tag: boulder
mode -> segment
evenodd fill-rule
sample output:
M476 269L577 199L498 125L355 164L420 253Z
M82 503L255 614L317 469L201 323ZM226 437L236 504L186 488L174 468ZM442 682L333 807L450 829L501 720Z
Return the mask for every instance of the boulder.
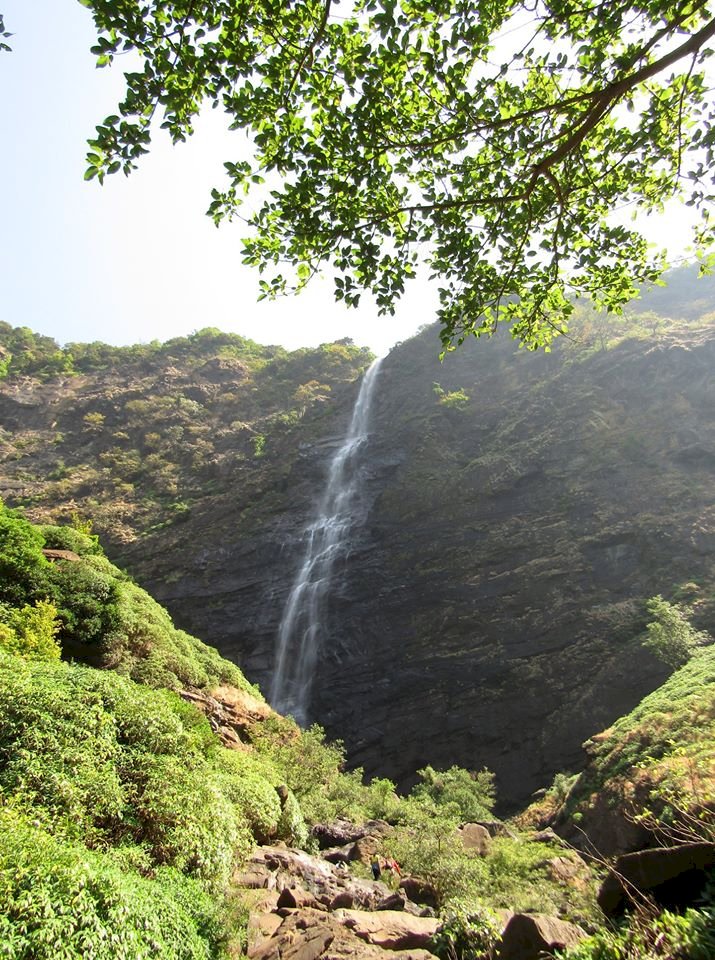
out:
M280 894L277 903L277 908L285 908L294 909L308 907L316 909L320 909L320 905L313 894L301 887L295 887L291 888L285 887Z
M359 826L344 818L339 818L329 823L317 824L311 829L311 835L317 840L321 850L328 850L332 848L345 848L367 837L379 838L388 835L393 829L385 820L371 820Z
M405 893L409 900L435 908L439 905L439 897L437 891L433 885L426 881L414 876L406 875L400 882L399 886Z
M404 910L407 902L407 898L404 890L400 889L393 892L377 904L376 911L389 910Z
M329 823L319 823L314 825L310 834L316 839L321 850L338 847L345 847L352 844L357 840L365 836L365 830L349 820L341 818Z
M380 846L380 840L372 836L365 836L354 843L351 855L348 859L358 861L366 865L370 863L379 850Z
M244 868L233 876L236 885L256 888L275 889L286 901L281 900L281 908L290 909L308 905L331 909L346 907L373 910L392 893L384 883L353 878L345 868L337 867L318 857L314 857L302 851L276 845L257 848Z
M347 863L355 859L355 844L351 843L343 846L329 848L321 851L321 857L330 863L335 864Z
M480 826L484 827L492 838L499 836L505 836L514 839L518 836L502 821L498 820L484 820L482 821L473 821Z
M498 951L499 960L542 960L546 956L552 956L554 952L574 946L587 935L577 925L552 917L540 914L515 914L509 920L503 932Z
M706 880L705 871L715 866L715 843L700 842L644 850L620 856L616 859L613 870L605 879L598 893L598 904L607 915L616 915L637 898L638 893L646 893L663 907L682 908L691 905L701 892Z
M560 856L549 859L546 863L552 879L576 889L582 889L587 885L591 875L589 868L584 861L577 857Z
M398 950L412 948L427 948L431 939L442 922L434 918L416 917L402 911L392 911L386 910L375 913L351 910L341 910L334 914L335 918L350 929L362 940L389 950Z
M466 849L476 853L481 856L485 856L489 853L491 845L491 836L486 826L476 823L468 823L459 828L458 833L463 845Z

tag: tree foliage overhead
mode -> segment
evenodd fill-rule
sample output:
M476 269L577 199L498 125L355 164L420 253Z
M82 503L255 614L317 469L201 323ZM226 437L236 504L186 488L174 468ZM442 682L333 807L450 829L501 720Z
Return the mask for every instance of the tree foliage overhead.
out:
M93 49L101 66L128 49L139 53L141 68L127 74L127 93L117 112L97 127L86 177L131 170L149 146L153 118L160 119L174 141L185 140L204 102L225 109L232 127L249 133L226 166L229 184L214 192L209 212L216 222L239 215L250 225L243 258L270 276L260 284L267 297L300 287L327 265L334 271L336 297L356 306L364 289L372 292L381 310L390 312L421 261L441 280L442 340L447 347L470 333L490 332L503 320L529 348L546 344L563 328L573 294L589 294L598 304L614 311L635 294L635 283L656 277L663 265L636 230L612 223L608 214L622 206L657 211L670 196L688 200L704 214L697 238L704 248L713 237L707 216L712 197L713 109L705 72L715 25L711 3L698 0L534 0L359 0L339 6L336 0L81 0L92 10L100 38ZM249 210L242 205L250 193L256 200Z

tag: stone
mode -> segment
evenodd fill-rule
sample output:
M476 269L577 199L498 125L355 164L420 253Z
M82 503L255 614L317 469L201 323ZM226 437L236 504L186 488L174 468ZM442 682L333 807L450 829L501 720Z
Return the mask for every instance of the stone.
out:
M585 932L575 924L542 914L515 914L508 921L504 929L498 949L498 960L544 960L544 956L553 956L554 952L574 946L586 936Z
M329 862L334 864L347 863L355 859L355 843L350 843L345 846L330 848L321 851L322 858Z
M405 893L408 899L416 903L426 905L435 908L439 905L439 898L435 887L428 882L420 878L407 875L401 879L399 886Z
M293 909L306 907L319 908L318 902L313 894L301 887L285 887L280 894L277 903L277 908L288 908Z
M310 834L317 840L321 850L338 847L345 847L352 844L357 840L365 836L365 829L346 819L338 819L329 823L319 823L314 825Z
M56 561L63 560L73 562L81 561L82 557L75 552L70 550L44 548L42 551L43 555L50 561Z
M485 856L489 853L491 845L491 837L489 832L485 826L477 823L468 823L459 828L458 833L465 849L475 852L481 856Z
M359 938L371 944L391 950L397 950L411 948L427 948L430 940L440 925L440 921L434 918L416 917L401 911L383 911L376 913L352 910L339 910L334 915L337 920L356 933Z
M583 888L590 877L590 872L588 867L580 858L574 857L555 857L547 860L547 865L552 878L557 881L576 888Z
M620 856L616 859L613 870L604 880L598 894L599 907L609 916L618 915L634 898L632 888L642 893L646 893L661 906L679 909L692 905L697 899L706 881L705 871L715 866L715 843L701 842L649 849Z
M369 864L380 848L380 840L372 836L366 836L354 842L352 854L349 859L358 861L364 864Z
M404 890L401 889L392 893L377 904L376 911L389 910L404 910L407 902L407 898Z

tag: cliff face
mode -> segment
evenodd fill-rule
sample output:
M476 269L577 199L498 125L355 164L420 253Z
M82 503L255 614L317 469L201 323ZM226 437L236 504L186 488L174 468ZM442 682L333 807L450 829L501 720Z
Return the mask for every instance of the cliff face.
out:
M373 431L364 451L363 486L349 555L330 593L325 644L314 689L312 716L346 744L351 761L407 785L420 765L493 768L504 808L516 805L559 770L578 766L581 742L625 712L664 678L661 668L638 644L643 599L691 580L706 586L713 581L715 428L713 424L715 332L706 326L586 353L563 346L550 355L525 354L506 339L468 343L439 363L434 330L396 347L383 363L373 407ZM176 522L151 530L135 521L141 537L112 536L108 552L166 605L179 625L213 644L268 690L277 630L285 600L302 557L304 532L325 481L328 464L345 431L358 387L343 376L328 399L272 435L259 461L231 459L230 429L221 437L227 453L214 468L210 483ZM39 480L30 512L55 514L68 505L47 497ZM18 475L17 459L5 468L7 496ZM32 430L41 429L45 413L36 406ZM44 461L25 454L22 470ZM111 517L110 495L99 513Z

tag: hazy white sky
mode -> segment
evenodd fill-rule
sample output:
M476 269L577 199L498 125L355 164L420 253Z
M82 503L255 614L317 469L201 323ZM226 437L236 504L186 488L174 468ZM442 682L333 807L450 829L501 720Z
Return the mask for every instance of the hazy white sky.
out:
M94 40L90 13L75 0L1 0L7 30L12 31L12 52L0 54L0 181L3 186L0 237L0 319L55 337L59 342L99 340L119 344L184 335L205 326L215 326L267 343L282 343L291 348L349 336L381 353L435 317L436 288L422 282L402 301L394 318L378 317L367 296L358 312L333 302L330 280L318 281L304 294L275 303L257 302L257 274L240 263L240 226L227 224L217 230L205 215L211 186L222 183L223 161L239 156L242 134L228 132L221 110L208 111L189 143L175 147L161 135L134 175L109 177L104 186L83 181L86 141L97 123L114 110L123 90L120 61L110 69L96 70L89 49ZM679 214L671 213L665 223L672 249L683 244Z
M222 111L209 111L188 143L176 147L158 134L151 152L130 177L110 176L103 187L83 181L86 141L97 123L114 110L122 91L121 66L97 71L89 49L95 37L89 12L75 0L2 0L6 29L12 31L12 53L0 55L0 181L3 185L0 236L0 319L16 326L26 326L64 342L98 340L119 344L184 335L205 326L215 326L267 343L282 343L291 348L348 337L381 353L435 316L436 291L423 284L403 301L395 318L379 317L368 298L357 312L333 301L330 279L319 280L300 296L273 303L257 302L257 274L240 263L240 225L225 224L218 230L205 215L211 187L222 182L223 162L239 155L241 134L228 132Z

